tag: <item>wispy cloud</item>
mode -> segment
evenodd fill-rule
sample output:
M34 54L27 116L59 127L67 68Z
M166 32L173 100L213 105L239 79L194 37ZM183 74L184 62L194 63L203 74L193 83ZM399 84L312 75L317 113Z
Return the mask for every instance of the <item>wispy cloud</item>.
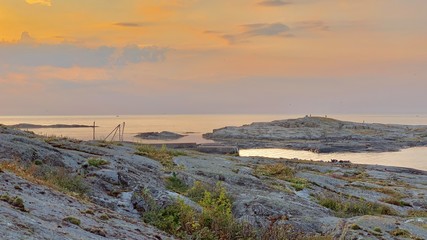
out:
M275 7L287 5L291 4L293 3L289 1L277 0L266 0L259 2L258 5L271 7Z
M305 30L315 30L328 31L330 30L330 26L326 25L326 23L322 21L303 21L295 23L295 27L296 29Z
M115 65L118 66L143 62L157 62L165 60L167 48L152 46L141 47L137 45L130 45L123 47L102 46L94 48L85 47L69 43L55 44L37 44L31 36L25 31L21 36L21 41L14 43L0 43L0 52L2 53L0 57L0 65L25 66L44 66L67 67L79 66L82 67L98 67Z
M135 22L118 22L113 24L114 26L127 27L142 27L148 25L147 23Z
M31 4L38 4L46 6L50 6L48 7L52 6L52 1L50 0L26 0L26 3Z
M242 25L242 31L238 33L234 34L224 34L220 36L231 44L247 41L249 38L261 36L268 37L290 37L291 35L289 34L290 28L286 25L282 23L278 22L279 23L262 23L250 24Z

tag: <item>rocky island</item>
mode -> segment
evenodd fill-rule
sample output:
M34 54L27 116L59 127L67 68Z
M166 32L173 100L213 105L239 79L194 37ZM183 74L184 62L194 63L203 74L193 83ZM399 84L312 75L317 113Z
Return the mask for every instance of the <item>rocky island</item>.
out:
M427 126L405 125L370 123L360 123L344 121L323 117L308 117L285 120L280 120L269 122L259 122L237 127L227 127L216 129L211 133L204 134L205 138L214 140L218 142L239 146L241 148L279 148L299 150L307 150L321 153L340 152L374 152L397 151L403 148L419 146L427 146Z
M26 129L45 128L91 128L95 127L92 125L88 125L74 124L61 124L45 125L41 125L25 123L18 123L20 124L10 125L9 127L22 129ZM95 126L96 127L98 127L99 126Z
M135 137L148 140L174 140L179 139L187 135L184 135L172 132L167 131L163 131L161 132L146 132L135 135Z
M406 168L282 159L274 159L202 153L188 150L159 149L149 146L126 142L82 141L68 138L46 137L0 125L0 230L2 239L210 239L405 239L427 239L427 172ZM412 132L424 131L422 127L413 127ZM331 125L337 123L333 120L327 120ZM316 133L314 124L311 133ZM352 131L347 125L344 129ZM389 129L406 127L397 126Z

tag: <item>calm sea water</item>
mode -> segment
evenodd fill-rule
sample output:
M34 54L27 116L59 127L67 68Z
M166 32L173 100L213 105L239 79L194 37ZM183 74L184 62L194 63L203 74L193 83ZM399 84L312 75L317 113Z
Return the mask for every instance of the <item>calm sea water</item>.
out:
M142 140L134 137L137 133L159 131L170 131L187 135L188 136L169 142L193 142L202 143L213 142L202 138L203 133L210 132L214 129L226 126L238 126L255 122L302 117L304 115L136 115L132 116L0 116L0 123L7 125L22 123L27 123L40 125L63 124L75 124L92 125L95 120L97 127L96 130L96 139L103 139L118 125L125 122L126 126L123 140L146 143L159 143L159 141L154 141ZM336 159L349 160L356 163L378 164L385 165L410 167L420 169L427 170L427 147L420 147L416 148L405 149L399 152L373 153L318 154L306 151L299 151L280 149L259 149L241 150L241 156L261 156L277 158L293 158L319 160L329 161L331 159ZM420 125L427 125L427 115L389 115L385 116L377 115L327 115L330 117L342 120L371 123L386 123ZM71 129L28 129L38 134L47 135L65 136L84 140L88 140L92 139L92 128L73 128Z

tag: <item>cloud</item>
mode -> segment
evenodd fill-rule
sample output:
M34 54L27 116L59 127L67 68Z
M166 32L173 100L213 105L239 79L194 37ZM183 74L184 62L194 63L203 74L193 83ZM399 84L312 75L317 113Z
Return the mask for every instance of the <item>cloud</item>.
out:
M251 36L279 36L290 30L290 29L287 25L280 23L276 23L268 24L262 23L260 24L253 24L243 25L243 27L247 30L242 34L246 35Z
M114 23L113 25L123 27L142 27L147 25L146 23L134 22L116 22L118 23Z
M259 1L258 5L271 7L275 7L287 5L292 4L292 2L280 0L265 0L260 2Z
M330 29L331 28L322 21L300 21L302 22L297 22L295 25L295 29L302 30L314 30L329 31Z
M249 38L261 36L268 37L289 37L292 35L289 33L290 29L287 25L277 22L279 23L261 23L242 25L242 32L235 34L224 34L220 36L231 44L248 41Z
M52 4L51 0L26 0L26 3L31 4L38 4L46 6L50 6L48 7L52 6Z
M86 67L120 66L134 63L147 62L157 62L165 60L168 49L155 46L151 46L141 47L137 45L130 45L123 47L102 46L94 48L84 47L69 43L55 44L36 44L34 40L28 33L24 32L21 37L20 41L16 43L0 43L0 65L13 66L23 66L32 67L39 66L70 67L77 66Z

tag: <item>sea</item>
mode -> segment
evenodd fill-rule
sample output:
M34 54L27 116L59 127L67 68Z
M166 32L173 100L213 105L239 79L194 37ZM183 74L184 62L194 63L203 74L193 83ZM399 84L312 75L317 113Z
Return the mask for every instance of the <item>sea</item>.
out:
M104 140L109 135L108 141L113 137L118 140L118 133L114 136L114 130L118 125L125 126L123 134L123 140L141 143L212 143L213 141L202 138L202 134L210 132L214 129L230 126L239 126L256 122L266 122L276 120L304 117L306 115L109 115L103 116L0 116L0 124L9 125L24 123L39 125L70 124L93 125L95 121L95 140ZM355 163L405 167L418 169L427 171L427 147L407 148L397 152L369 153L315 153L308 151L303 151L284 149L250 149L240 150L240 156L258 156L274 158L293 158L320 161L330 161L331 159L348 160ZM399 124L414 125L427 125L427 115L327 115L327 117L348 121L371 123ZM67 137L84 140L92 140L94 135L92 128L33 128L28 130L46 136ZM135 137L136 134L144 132L159 132L162 131L169 131L178 133L186 136L177 140L167 141L143 140Z

